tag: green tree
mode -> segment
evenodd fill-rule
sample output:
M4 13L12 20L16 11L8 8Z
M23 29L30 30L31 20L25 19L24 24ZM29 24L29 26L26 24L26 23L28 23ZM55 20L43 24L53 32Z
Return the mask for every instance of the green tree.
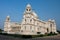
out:
M4 30L0 29L0 33L1 32Z

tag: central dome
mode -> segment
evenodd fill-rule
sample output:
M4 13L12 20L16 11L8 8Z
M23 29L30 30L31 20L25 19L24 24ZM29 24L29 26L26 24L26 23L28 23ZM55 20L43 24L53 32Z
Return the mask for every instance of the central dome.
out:
M38 17L37 15L32 9L30 4L27 4L25 12L28 13L32 14L33 16Z

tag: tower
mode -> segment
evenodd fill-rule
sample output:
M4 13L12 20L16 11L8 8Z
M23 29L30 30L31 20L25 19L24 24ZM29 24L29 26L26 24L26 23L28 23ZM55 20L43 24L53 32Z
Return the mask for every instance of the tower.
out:
M53 20L49 19L48 21L49 29L49 33L53 32L51 33L57 33L56 29L56 25L55 20Z
M4 24L4 31L7 32L9 31L10 23L10 18L11 17L7 16Z

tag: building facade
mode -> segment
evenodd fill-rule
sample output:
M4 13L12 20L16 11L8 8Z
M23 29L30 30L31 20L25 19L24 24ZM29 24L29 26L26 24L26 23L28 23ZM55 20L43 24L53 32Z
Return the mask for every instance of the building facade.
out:
M43 21L39 19L37 14L33 11L30 4L29 3L26 7L25 11L24 12L23 18L21 23L16 22L12 22L11 23L10 18L11 17L7 16L5 21L4 24L4 30L6 33L13 34L17 34L28 35L32 35L43 34L52 32L53 33L57 33L56 29L56 25L55 20L48 19L50 20L46 21Z

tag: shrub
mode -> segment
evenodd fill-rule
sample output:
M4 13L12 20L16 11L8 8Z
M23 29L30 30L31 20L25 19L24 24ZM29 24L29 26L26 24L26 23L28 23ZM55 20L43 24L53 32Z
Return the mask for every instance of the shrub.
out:
M58 30L57 31L60 35L60 31Z
M10 34L4 33L0 33L0 35L12 36L14 37L25 38L33 38L40 37L49 36L58 35L55 33L51 33L43 35L44 34L34 35L26 35L14 34Z
M1 29L0 29L1 32L3 30Z
M32 38L32 36L30 35L23 35L20 37L25 38Z
M51 36L58 35L54 32L55 33L50 32L51 33L47 34L47 36Z

